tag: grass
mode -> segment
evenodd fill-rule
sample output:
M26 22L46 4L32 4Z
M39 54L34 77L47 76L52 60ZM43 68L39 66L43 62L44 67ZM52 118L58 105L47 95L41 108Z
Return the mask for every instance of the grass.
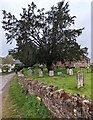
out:
M21 114L19 112L16 106L16 105L13 100L12 101L9 94L4 98L3 103L3 104L2 108L3 106L2 113L3 118L20 118Z
M16 108L19 114L20 114L20 118L52 118L52 114L50 112L41 101L37 100L36 96L37 97L38 96L33 95L31 96L28 94L23 93L22 90L19 85L17 81L17 77L16 76L12 82L9 93L11 100L16 104Z
M32 78L34 80L36 79L40 81L49 85L53 85L58 87L58 89L63 89L68 92L73 93L78 93L82 95L86 95L90 100L91 98L91 72L87 73L87 70L85 68L83 69L84 75L84 87L83 87L79 89L77 89L77 83L76 74L78 70L80 70L79 68L72 70L74 71L74 75L72 76L67 75L66 73L66 69L62 68L57 68L59 69L55 69L55 75L54 77L50 77L49 78L48 73L46 69L44 69L44 77L39 77L39 75L37 74L28 75L26 68L23 72L24 74L30 78ZM62 76L57 76L57 72L60 71L62 71Z

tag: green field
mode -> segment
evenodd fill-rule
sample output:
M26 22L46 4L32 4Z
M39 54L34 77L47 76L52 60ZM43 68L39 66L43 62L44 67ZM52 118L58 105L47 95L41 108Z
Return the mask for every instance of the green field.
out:
M39 77L38 72L39 72L39 68L37 71L37 73L33 73L32 75L28 75L27 70L26 68L23 72L23 73L30 78L34 80L38 80L49 85L53 85L58 87L58 89L63 89L68 92L73 93L78 93L82 95L86 95L90 100L92 95L91 94L91 70L89 70L88 74L87 71L85 68L83 69L84 75L84 87L79 89L77 89L77 83L76 74L79 69L80 71L80 68L74 69L73 72L74 70L74 75L72 76L67 75L66 73L66 69L62 68L57 68L59 69L55 69L55 75L54 77L50 77L49 78L47 69L44 69L44 75L43 77ZM59 71L62 71L62 75L61 76L57 76L57 72Z

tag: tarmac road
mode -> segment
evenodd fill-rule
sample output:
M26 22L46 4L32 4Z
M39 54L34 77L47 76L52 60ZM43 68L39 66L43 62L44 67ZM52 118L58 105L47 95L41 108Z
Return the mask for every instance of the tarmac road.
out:
M4 94L5 96L4 92L5 93L7 89L5 88L9 85L8 84L15 75L15 73L11 73L13 74L9 74L4 76L0 76L0 120L1 120L2 116L2 102L4 96L5 98Z

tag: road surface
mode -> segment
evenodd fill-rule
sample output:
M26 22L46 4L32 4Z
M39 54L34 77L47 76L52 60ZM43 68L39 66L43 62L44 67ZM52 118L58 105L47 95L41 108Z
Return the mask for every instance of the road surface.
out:
M0 92L1 94L4 88L7 84L14 76L16 74L12 73L14 74L4 75L6 76L0 76Z
M0 76L0 120L2 117L2 98L5 96L3 95L6 90L5 90L8 84L15 75L15 73L11 73L13 74L9 74L4 76Z

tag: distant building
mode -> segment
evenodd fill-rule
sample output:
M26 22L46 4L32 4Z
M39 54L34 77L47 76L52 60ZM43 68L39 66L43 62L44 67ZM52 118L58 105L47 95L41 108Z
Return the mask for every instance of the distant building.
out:
M81 67L85 67L90 66L90 58L89 58L85 56L83 56L85 57L80 59L82 60L76 61L70 61L72 62L66 61L63 65L59 60L56 65L56 66L63 67L67 66L70 67L76 67L74 68Z
M12 65L21 65L23 63L19 60L14 60L12 63Z

